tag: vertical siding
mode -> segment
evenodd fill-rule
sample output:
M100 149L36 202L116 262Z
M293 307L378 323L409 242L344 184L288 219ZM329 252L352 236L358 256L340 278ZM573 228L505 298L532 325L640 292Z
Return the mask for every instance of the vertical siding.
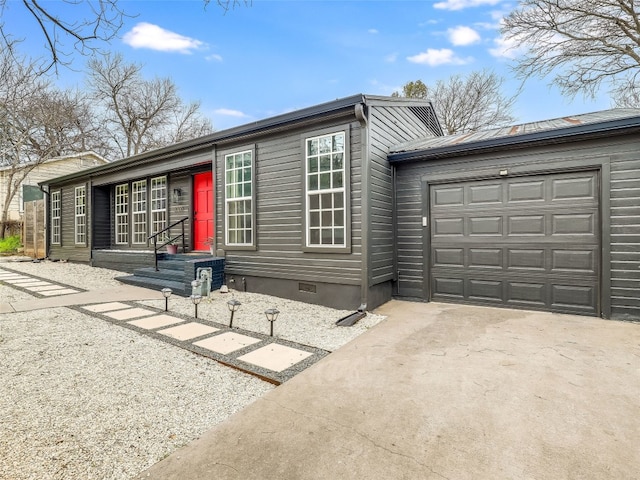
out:
M93 206L92 210L93 214L91 223L87 225L88 231L91 232L93 248L109 248L112 242L113 230L112 225L112 214L111 201L112 203L111 189L106 187L94 187L92 194Z
M226 252L226 269L228 273L297 280L301 281L337 283L356 285L360 283L361 261L361 174L361 140L359 123L353 122L350 129L351 249L351 253L323 253L303 252L303 171L304 153L302 149L302 139L317 132L317 128L298 130L246 144L247 149L256 146L255 170L254 174L256 193L256 250L235 250L229 247ZM219 147L216 156L216 235L219 248L224 245L224 156L232 150L228 148ZM233 150L244 148L243 144L235 144Z
M563 164L570 162L587 165L610 162L609 198L609 211L602 211L602 217L610 220L610 264L611 276L610 304L612 318L640 318L640 143L629 135L625 137L614 137L604 140L592 141L485 155L477 155L437 161L417 162L397 165L397 236L399 295L422 298L423 282L428 273L424 269L425 258L424 245L427 230L420 225L423 213L422 186L421 176L428 178L433 175L454 176L465 172L472 176L474 170L512 168L517 165L532 170L544 169L546 163ZM603 209L608 202L603 202ZM601 181L606 182L604 175Z
M393 177L392 168L387 160L387 156L390 146L412 139L432 136L424 124L406 107L376 106L371 108L369 117L370 127L370 147L369 151L370 165L370 194L369 242L370 261L369 282L370 286L386 281L394 279L396 269L394 263L394 220Z

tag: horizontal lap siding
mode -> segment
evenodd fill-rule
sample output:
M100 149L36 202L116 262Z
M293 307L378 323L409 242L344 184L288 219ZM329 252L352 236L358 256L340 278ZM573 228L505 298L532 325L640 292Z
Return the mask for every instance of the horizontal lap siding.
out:
M611 293L612 317L623 317L640 318L640 144L637 140L620 144L615 153L611 155L610 214L611 222Z
M429 133L424 124L420 121L405 107L396 107L374 106L371 110L369 121L370 125L370 190L369 194L370 210L370 286L386 281L394 279L395 275L394 256L394 228L393 175L391 167L387 160L387 156L390 146L412 139L425 137Z
M358 124L354 122L351 129L350 145L351 149L351 253L321 253L303 252L303 171L304 153L302 149L302 140L308 134L297 131L291 134L259 141L246 147L256 146L255 168L257 249L237 251L227 247L226 256L226 271L231 274L355 285L360 284L361 260L361 181L360 134ZM216 216L217 220L216 231L218 245L224 245L224 156L231 151L220 148L217 154L216 175ZM314 134L315 130L310 130L309 135Z
M425 230L421 225L423 211L422 207L421 176L448 175L455 176L465 172L472 176L474 170L512 168L516 166L525 166L533 170L545 168L545 163L565 163L570 161L590 165L603 161L610 164L609 200L609 210L602 212L602 219L609 218L610 224L611 313L614 318L640 318L640 144L632 135L625 137L612 137L608 139L533 149L516 150L506 153L455 158L447 160L420 162L397 165L397 238L399 294L405 296L422 296L425 260L423 251Z
M191 239L192 235L191 228L192 206L191 207L192 191L191 175L188 173L183 173L179 174L168 174L167 189L168 210L169 208L167 225L171 225L185 217L189 217L189 220L185 221L184 225L185 229L185 244L188 250L191 245ZM183 193L177 201L174 201L173 194L173 189L180 189ZM175 236L182 232L179 225L171 229L171 235ZM181 239L179 244L181 247Z

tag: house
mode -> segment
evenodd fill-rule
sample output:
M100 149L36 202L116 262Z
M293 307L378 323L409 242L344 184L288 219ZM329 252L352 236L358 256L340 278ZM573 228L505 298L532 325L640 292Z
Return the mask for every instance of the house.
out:
M386 158L390 147L409 140L435 137L443 134L430 103L422 100L356 95L222 131L213 134L42 182L48 193L49 257L135 272L154 264L153 235L169 227L168 236L185 243L186 251L208 253L210 246L219 257L224 257L227 282L237 288L342 308L373 308L391 298L396 277L395 254L393 171Z
M412 140L392 147L388 159L395 173L396 246L397 276L394 295L403 297L583 314L622 319L640 319L640 109L616 109L606 111L468 134Z
M89 151L51 158L38 164L31 170L20 184L15 195L11 201L7 212L9 221L21 221L24 210L24 202L43 198L42 192L37 183L56 177L107 163L105 159L94 152ZM12 170L12 166L2 166L0 170L0 211L4 210L4 204L9 184L9 176Z

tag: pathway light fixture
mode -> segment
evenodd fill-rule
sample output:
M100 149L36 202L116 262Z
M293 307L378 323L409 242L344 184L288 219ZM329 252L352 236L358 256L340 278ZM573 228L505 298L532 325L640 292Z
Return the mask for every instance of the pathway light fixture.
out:
M277 308L271 308L269 309L268 309L264 312L267 318L267 319L270 323L270 336L274 337L273 336L273 325L277 318L280 312Z
M231 313L230 315L230 319L229 328L232 328L232 325L235 311L237 311L241 305L241 302L234 298L233 298L227 302L227 305Z
M194 305L195 311L195 317L197 320L198 316L198 304L201 302L202 296L198 294L192 294L190 297L191 300Z
M165 299L165 312L168 311L168 300L169 298L172 294L172 289L167 287L166 287L161 290L161 292Z

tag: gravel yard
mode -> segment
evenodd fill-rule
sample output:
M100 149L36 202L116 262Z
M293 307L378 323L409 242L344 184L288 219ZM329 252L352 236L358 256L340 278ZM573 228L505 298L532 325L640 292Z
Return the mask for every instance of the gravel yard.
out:
M0 452L0 479L129 479L274 388L271 384L168 344L68 308L56 308L18 313L0 314L0 381L3 393L0 397ZM217 292L199 306L199 318L226 324L229 318L226 302L232 295L243 304L234 319L234 326L267 334L269 326L263 313L266 308L276 307L282 312L275 324L275 334L289 340L329 350L337 349L383 319L371 314L353 327L335 327L334 321L350 313L267 296L240 292L221 294ZM90 290L122 285L114 279L123 273L70 263L48 262L9 262L0 260L0 266ZM0 302L17 302L33 298L29 294L0 284ZM193 307L188 299L172 296L169 310L192 315ZM159 293L159 300L140 302L163 309L164 300Z

